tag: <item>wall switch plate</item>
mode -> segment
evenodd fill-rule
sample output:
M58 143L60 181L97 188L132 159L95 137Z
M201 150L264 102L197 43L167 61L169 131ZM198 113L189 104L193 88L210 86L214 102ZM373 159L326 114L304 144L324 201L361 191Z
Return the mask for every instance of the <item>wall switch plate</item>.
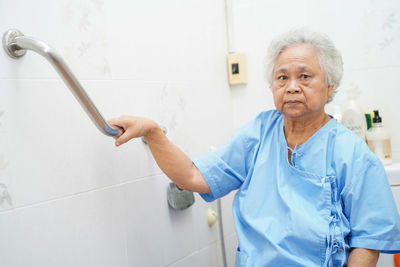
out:
M227 56L228 73L229 83L231 85L247 84L247 74L246 59L245 54L241 53L232 53Z

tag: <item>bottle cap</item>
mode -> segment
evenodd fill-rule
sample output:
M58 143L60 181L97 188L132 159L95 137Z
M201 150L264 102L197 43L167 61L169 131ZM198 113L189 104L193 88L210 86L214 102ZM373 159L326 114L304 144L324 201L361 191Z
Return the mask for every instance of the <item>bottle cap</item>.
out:
M372 126L371 114L369 113L365 113L366 120L367 124L367 130L371 128Z
M374 110L374 114L373 123L380 123L382 122L382 118L379 116L379 112L378 110Z

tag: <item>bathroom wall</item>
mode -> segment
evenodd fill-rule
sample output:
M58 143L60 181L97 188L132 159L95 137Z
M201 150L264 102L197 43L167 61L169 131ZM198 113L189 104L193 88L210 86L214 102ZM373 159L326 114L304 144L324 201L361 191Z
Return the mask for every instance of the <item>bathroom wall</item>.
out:
M392 147L395 159L400 160L400 119L397 115L396 102L400 95L398 88L399 77L400 7L396 0L376 1L290 1L233 0L235 33L237 50L247 54L249 85L228 88L225 61L227 49L223 1L207 0L163 1L159 0L137 1L73 0L53 1L47 0L29 1L0 1L0 34L11 28L20 29L24 34L44 40L60 52L105 117L109 118L125 114L150 117L167 127L169 138L190 156L197 156L222 143L229 138L233 130L252 118L261 111L273 108L271 93L264 82L263 61L267 45L274 36L294 27L308 26L329 34L343 54L345 65L345 75L337 97L327 110L344 102L346 88L353 82L359 85L361 102L365 110L380 109L385 125L393 132ZM19 60L9 59L4 52L0 52L0 194L8 193L10 197L0 203L0 257L2 266L222 266L218 226L208 227L206 218L207 208L217 209L216 203L204 203L197 194L194 206L182 212L170 209L166 201L166 189L169 182L156 165L147 147L138 139L118 148L113 147L113 139L103 135L97 130L45 58L31 52ZM237 243L231 216L232 193L222 201L228 265L232 267Z
M98 131L48 62L42 57L30 51L24 58L13 60L0 51L0 113L5 112L0 118L0 193L10 195L0 205L0 266L222 266L218 226L208 227L206 214L209 208L217 209L216 203L206 203L196 195L195 205L183 211L176 211L168 207L166 193L169 181L156 165L147 146L137 139L119 148L114 147L113 139L103 135ZM217 146L229 138L233 129L232 106L225 65L226 39L224 2L211 0L133 1L74 0L56 1L44 0L34 1L0 1L0 35L10 28L17 28L27 35L41 39L55 48L65 59L105 118L128 114L152 118L167 128L169 138L191 157L207 152L211 146ZM228 264L233 264L236 243L230 210L231 196L223 201L225 230L228 241Z
M338 93L332 103L327 106L327 111L332 112L335 106L341 106L346 98L346 91L351 83L355 83L360 88L360 103L365 111L379 109L382 116L384 125L392 131L392 148L395 160L400 162L400 119L397 108L400 95L399 85L400 81L400 52L398 48L400 44L400 2L396 0L377 1L373 0L337 1L319 1L315 0L303 1L268 1L258 0L252 1L234 0L235 34L237 52L247 53L248 75L249 84L245 86L239 86L233 90L235 122L235 128L256 115L262 110L273 108L272 94L264 79L263 61L268 45L273 37L290 29L305 26L328 34L342 53L344 64L344 77Z

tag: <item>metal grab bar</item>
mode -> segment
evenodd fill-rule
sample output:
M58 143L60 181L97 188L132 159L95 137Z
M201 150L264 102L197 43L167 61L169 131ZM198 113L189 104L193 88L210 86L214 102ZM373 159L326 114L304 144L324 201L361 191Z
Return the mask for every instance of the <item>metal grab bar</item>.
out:
M116 136L123 133L123 129L113 126L112 128L105 120L89 97L84 89L70 69L60 55L52 48L42 41L30 37L24 36L19 30L13 29L9 29L3 36L3 46L7 54L11 57L16 59L25 55L27 49L35 52L46 58L53 66L62 78L85 111L96 126L103 134L110 136Z

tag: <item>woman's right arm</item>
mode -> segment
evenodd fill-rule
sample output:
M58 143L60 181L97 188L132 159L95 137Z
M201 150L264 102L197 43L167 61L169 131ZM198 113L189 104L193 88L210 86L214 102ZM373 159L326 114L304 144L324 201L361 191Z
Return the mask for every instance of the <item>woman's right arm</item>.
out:
M176 146L170 142L163 132L159 125L152 120L145 118L141 118L124 115L118 118L108 120L111 125L115 125L124 129L124 133L117 137L115 143L117 147L129 141L131 138L144 137L152 153L155 160L160 168L179 188L195 192L204 193L211 193L209 186L200 172L188 156Z

